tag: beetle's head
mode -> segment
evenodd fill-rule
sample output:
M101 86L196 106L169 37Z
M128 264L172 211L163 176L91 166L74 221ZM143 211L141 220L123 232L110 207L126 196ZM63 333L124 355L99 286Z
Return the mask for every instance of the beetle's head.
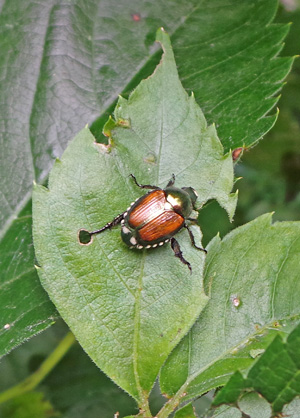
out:
M196 199L197 201L198 196L197 192L191 187L183 187L182 189L188 194L191 200L193 208L195 207Z

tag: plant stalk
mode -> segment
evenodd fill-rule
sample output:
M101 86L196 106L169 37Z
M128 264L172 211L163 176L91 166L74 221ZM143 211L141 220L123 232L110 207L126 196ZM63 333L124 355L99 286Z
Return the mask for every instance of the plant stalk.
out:
M36 371L21 382L5 391L0 394L0 404L1 404L22 394L32 390L36 388L39 384L51 371L67 352L76 340L72 332L68 332L68 333L53 351L40 366Z

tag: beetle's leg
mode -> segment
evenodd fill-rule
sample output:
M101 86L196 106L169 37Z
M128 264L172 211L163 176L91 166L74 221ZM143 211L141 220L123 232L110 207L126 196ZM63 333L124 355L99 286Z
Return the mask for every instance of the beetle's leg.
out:
M100 233L106 230L106 229L110 229L114 226L120 223L124 217L124 213L120 214L112 220L112 221L108 223L104 226L98 230L97 230L90 232L89 231L90 236Z
M188 231L192 244L196 249L203 251L206 253L207 253L207 250L203 248L199 247L196 245L194 236L188 225L185 222L184 226Z
M192 222L198 223L196 222L198 221L197 218L192 218L188 217L190 218L185 218L188 220Z
M92 236L96 234L100 233L106 230L106 229L110 229L114 226L118 224L124 219L124 214L127 212L124 212L116 217L110 222L108 223L103 227L98 230L97 230L90 232L85 229L80 229L78 232L78 239L81 245L88 245L92 240Z
M168 183L166 187L170 187L174 185L175 181L175 176L173 173L172 176Z
M180 248L180 246L176 239L173 236L171 239L171 245L173 252L174 250L175 257L178 257L183 264L187 265L191 273L192 273L192 268L190 264L183 256L182 252Z
M140 188L145 189L160 190L161 188L157 187L159 186L147 185L143 185L138 183L135 176L132 174L130 174L130 176L134 181L136 185Z

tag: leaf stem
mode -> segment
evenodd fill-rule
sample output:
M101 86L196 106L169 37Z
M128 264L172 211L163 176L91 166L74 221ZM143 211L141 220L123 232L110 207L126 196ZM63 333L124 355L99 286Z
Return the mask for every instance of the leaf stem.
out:
M34 373L29 376L24 380L16 385L5 391L0 394L0 404L5 402L18 396L29 391L33 390L51 371L67 352L76 340L72 332L68 332L67 334L50 355L46 359Z
M176 409L179 404L182 397L186 395L185 390L187 387L190 381L186 381L185 383L169 401L164 404L164 405L158 413L155 418L165 418L169 417L172 412Z

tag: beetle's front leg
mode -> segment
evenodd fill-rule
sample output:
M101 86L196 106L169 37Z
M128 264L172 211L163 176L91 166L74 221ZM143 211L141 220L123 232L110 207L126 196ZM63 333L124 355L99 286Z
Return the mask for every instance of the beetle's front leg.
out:
M140 188L145 189L159 190L161 189L157 186L149 185L143 185L138 183L135 176L132 174L130 174L130 176L134 181L136 185Z
M207 250L203 248L199 247L196 245L194 236L188 225L185 222L184 226L188 231L192 244L195 248L204 252L207 253Z
M183 254L180 248L180 246L176 239L173 236L171 239L171 245L172 249L174 252L175 257L178 257L183 264L187 265L190 271L191 274L192 272L192 268L190 264L183 256Z

